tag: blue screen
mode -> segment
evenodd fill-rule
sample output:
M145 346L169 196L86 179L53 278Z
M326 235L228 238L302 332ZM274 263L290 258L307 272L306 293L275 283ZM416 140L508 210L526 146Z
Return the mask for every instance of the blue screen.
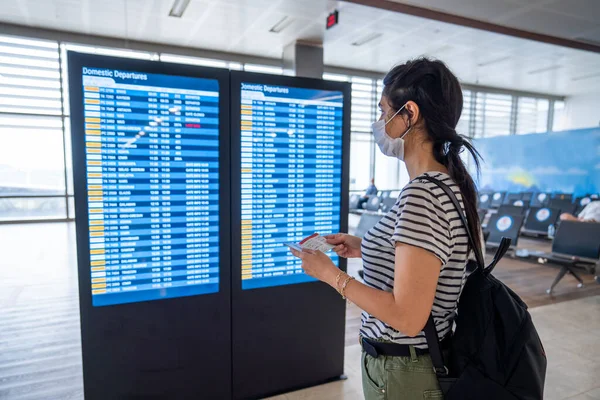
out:
M295 258L284 243L296 242L316 232L326 234L340 231L342 168L342 134L343 94L339 92L267 85L252 83L241 83L241 267L242 289L249 289L313 281L314 279L303 273L299 259ZM332 260L337 264L340 259L333 253Z
M219 187L218 183L219 123L219 86L216 80L84 67L82 71L84 105L87 190L92 302L94 306L101 306L218 292L219 280Z

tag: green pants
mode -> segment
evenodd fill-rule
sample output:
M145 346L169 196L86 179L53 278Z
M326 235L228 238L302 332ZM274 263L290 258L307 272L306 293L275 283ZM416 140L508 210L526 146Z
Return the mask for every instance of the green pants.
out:
M430 356L426 355L416 356L411 345L411 357L403 357L381 356L375 358L362 351L362 377L365 400L396 400L405 399L409 400L426 399L443 399L443 395L439 387Z

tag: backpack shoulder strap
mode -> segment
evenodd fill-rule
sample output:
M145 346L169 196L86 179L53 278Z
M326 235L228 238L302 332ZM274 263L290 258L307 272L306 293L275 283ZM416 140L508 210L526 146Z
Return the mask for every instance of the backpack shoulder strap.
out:
M478 268L482 271L485 269L484 258L482 253L480 244L476 244L473 238L474 236L470 230L467 221L466 217L455 194L446 184L435 178L431 177L427 175L423 175L421 178L429 181L435 184L442 189L452 202L457 211L466 230L469 242L471 248L475 254L476 259Z
M428 320L423 330L426 337L430 355L434 369L438 378L442 378L447 377L449 373L444 361L437 331L432 313L430 313ZM483 255L481 251L480 245L476 245L465 216L458 200L453 191L444 183L437 179L424 174L421 178L433 183L442 189L451 200L458 213L467 233L470 246L475 253L477 268L483 271L485 267Z
M466 217L454 192L444 183L437 179L424 174L421 178L429 181L435 184L443 190L449 197L456 209L466 230L470 246L475 254L477 267L485 274L490 272L507 250L510 244L510 239L506 238L502 238L500 245L492 262L488 270L485 269L484 258L482 253L480 244L476 244L473 238L474 236L470 230ZM437 331L432 313L430 313L428 320L423 330L426 337L430 355L434 369L438 378L443 378L449 376L449 371L445 365Z

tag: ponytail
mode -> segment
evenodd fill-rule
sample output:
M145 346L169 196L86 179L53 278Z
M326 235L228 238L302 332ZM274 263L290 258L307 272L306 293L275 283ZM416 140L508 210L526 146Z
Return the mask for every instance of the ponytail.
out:
M477 211L477 189L474 181L469 173L465 164L459 154L466 148L473 158L476 171L479 172L480 164L480 155L467 138L454 132L455 138L449 143L444 165L447 167L449 174L454 181L459 186L462 197L469 229L473 237L476 246L481 242L480 227L481 223Z

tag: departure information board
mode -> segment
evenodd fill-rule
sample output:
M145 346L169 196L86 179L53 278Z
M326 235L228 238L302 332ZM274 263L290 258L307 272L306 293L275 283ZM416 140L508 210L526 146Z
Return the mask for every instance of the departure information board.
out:
M339 92L245 82L241 84L241 263L242 289L249 289L313 281L314 279L303 273L300 260L293 256L283 243L296 242L316 232L323 234L339 231L341 209L343 94ZM339 259L334 253L331 257L336 265Z
M82 74L84 104L86 163L92 303L99 306L218 292L219 284L219 102L219 85L218 80L83 67Z

